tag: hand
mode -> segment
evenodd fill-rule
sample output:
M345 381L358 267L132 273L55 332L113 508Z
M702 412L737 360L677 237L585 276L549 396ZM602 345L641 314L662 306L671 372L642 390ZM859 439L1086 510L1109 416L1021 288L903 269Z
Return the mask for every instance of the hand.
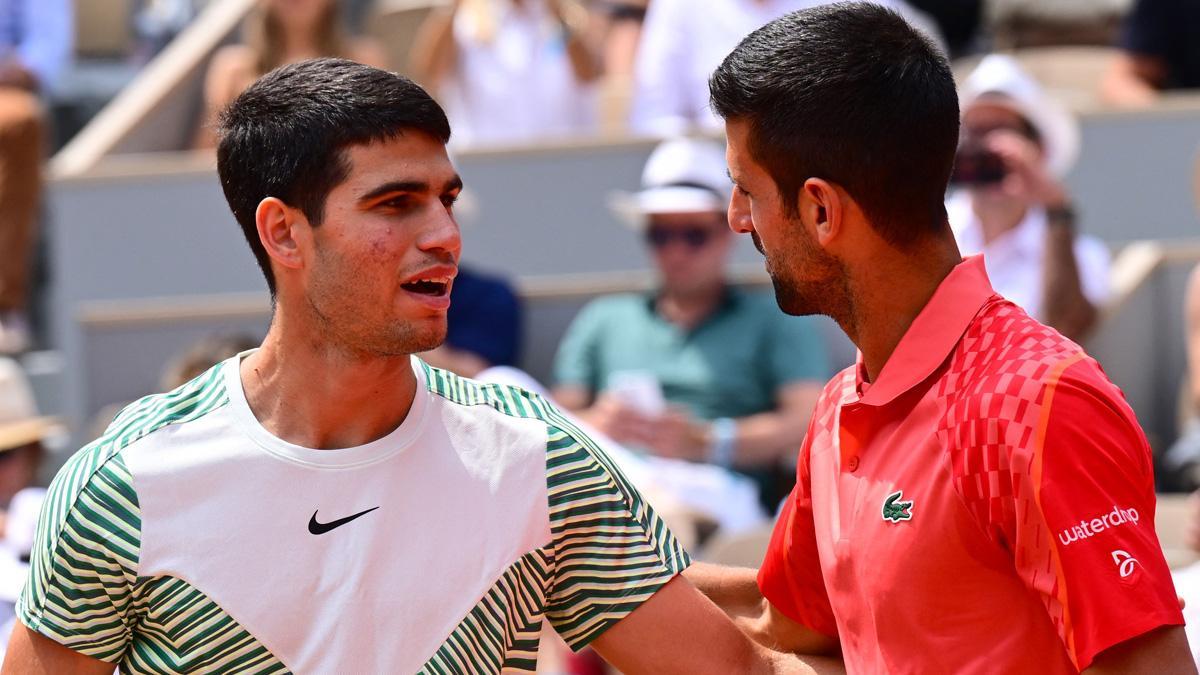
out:
M998 155L1008 171L1000 188L1013 197L1049 208L1063 206L1069 201L1065 188L1050 174L1045 165L1042 152L1035 142L1013 130L1001 129L987 134L984 142L987 148Z
M696 419L686 410L676 407L671 407L654 422L652 435L647 446L658 456L676 459L699 462L707 460L709 451L709 425L705 422Z
M656 423L654 419L644 415L617 396L610 393L602 393L591 407L580 413L581 417L601 432L620 443L637 447L650 447L650 440L655 433Z

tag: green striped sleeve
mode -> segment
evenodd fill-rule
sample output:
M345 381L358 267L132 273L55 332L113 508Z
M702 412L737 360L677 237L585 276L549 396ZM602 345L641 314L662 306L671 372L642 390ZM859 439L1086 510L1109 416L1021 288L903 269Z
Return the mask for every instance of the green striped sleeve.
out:
M73 650L98 659L116 663L124 653L131 637L133 597L140 543L140 513L128 472L119 455L109 455L100 448L89 448L74 456L51 483L43 508L31 557L30 576L17 605L17 616L27 627Z
M580 649L639 606L691 563L686 553L644 499L596 444L554 409L550 407L547 466L554 574L547 610L548 619L572 649Z

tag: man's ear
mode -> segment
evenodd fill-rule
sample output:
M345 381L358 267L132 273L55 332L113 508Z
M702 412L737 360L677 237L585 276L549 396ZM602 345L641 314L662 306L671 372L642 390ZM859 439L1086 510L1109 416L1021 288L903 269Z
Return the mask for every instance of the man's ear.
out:
M799 200L802 222L811 223L817 242L823 246L828 246L841 232L844 220L845 205L843 195L834 184L819 178L809 178L802 187Z
M269 197L262 200L256 209L255 218L259 238L269 257L274 263L286 268L300 268L303 264L300 239L308 234L307 220L299 210L291 207L275 197Z

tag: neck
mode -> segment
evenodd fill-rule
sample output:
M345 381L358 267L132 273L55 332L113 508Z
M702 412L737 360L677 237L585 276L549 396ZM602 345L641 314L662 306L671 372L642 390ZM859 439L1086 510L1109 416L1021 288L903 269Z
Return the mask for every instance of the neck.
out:
M1027 210L1027 205L1021 201L1001 199L992 199L973 196L971 201L974 214L979 219L985 245L990 243L1009 231L1017 227L1025 217Z
M927 304L940 284L962 259L952 237L946 237L912 252L899 252L871 257L849 278L850 313L838 321L862 353L868 381L874 382L917 316Z
M265 429L277 437L302 447L325 449L354 447L379 439L396 429L406 417L416 394L416 378L408 356L388 358L355 356L331 347L308 335L292 335L282 314L277 315L261 348L241 362L241 379L251 411Z
M659 314L672 323L687 329L695 328L714 312L723 300L725 289L724 281L720 281L689 292L663 289L656 301L656 308Z

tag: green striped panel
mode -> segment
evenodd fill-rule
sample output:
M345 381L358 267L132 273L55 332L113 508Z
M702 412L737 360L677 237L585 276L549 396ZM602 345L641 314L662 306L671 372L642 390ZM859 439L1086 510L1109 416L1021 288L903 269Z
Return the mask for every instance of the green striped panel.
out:
M143 398L120 413L100 439L76 453L62 468L50 486L40 517L32 555L30 578L17 604L18 617L31 629L88 656L119 664L125 673L228 672L278 673L287 671L277 659L204 594L180 580L170 577L137 577L142 516L132 479L119 450L163 427L195 420L227 403L220 365L172 392Z
M436 675L464 673L535 672L547 590L551 582L551 557L545 549L528 553L511 565L419 672L423 674Z

